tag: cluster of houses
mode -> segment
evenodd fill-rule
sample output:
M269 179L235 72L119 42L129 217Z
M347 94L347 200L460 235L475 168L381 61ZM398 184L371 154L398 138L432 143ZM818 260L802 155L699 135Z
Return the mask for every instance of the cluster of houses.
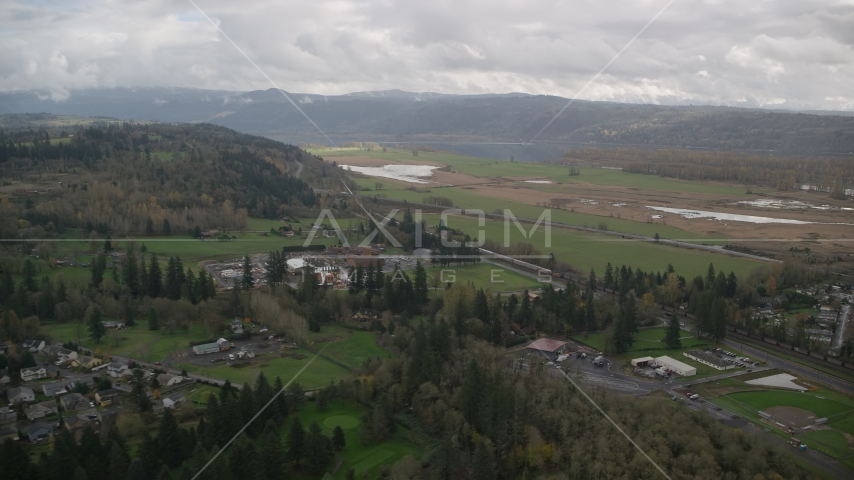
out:
M814 298L816 303L814 311L808 312L811 318L809 328L805 328L804 331L811 341L830 345L836 335L846 335L840 327L843 315L850 314L849 306L854 300L854 294L849 286L824 284L811 287L796 287L796 293ZM760 301L761 305L756 312L769 323L776 326L787 325L785 311L782 307L789 299L784 295L778 295L774 297L763 297ZM790 335L794 332L792 324L788 324Z
M132 373L132 366L123 362L110 362L81 354L58 345L47 345L42 340L30 340L22 343L22 348L48 359L57 366L66 365L102 372L94 375L84 375L70 379L51 381L42 381L48 378L60 378L60 371L50 372L46 366L24 367L20 372L20 385L15 385L7 369L0 370L0 389L5 395L8 405L0 408L0 442L10 439L18 440L25 436L30 443L39 443L47 440L62 427L78 436L89 426L97 427L105 415L115 414L115 410L100 410L120 401L121 397L131 391L131 387L122 381L128 379ZM150 384L156 378L160 392L172 392L161 398L157 408L177 408L183 401L183 394L176 391L191 380L182 376L145 370L143 379ZM98 390L99 382L95 375L107 376L113 379L114 387ZM86 385L82 391L78 385ZM87 390L91 392L87 394L79 393Z

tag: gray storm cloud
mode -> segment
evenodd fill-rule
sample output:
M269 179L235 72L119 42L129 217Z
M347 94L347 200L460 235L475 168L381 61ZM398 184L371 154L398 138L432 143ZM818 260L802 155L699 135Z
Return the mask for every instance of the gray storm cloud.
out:
M316 0L309 2L244 2L201 0L196 3L281 87L290 91L328 94L391 89L451 93L522 92L573 97L668 0L616 1L470 1L462 0L357 2ZM761 2L676 0L580 98L592 100L673 104L705 104L806 109L854 110L854 2L842 1ZM171 86L231 90L267 89L271 86L187 1L94 1L32 2L16 1L0 3L0 89L4 91L36 89L60 101L74 90L95 87Z

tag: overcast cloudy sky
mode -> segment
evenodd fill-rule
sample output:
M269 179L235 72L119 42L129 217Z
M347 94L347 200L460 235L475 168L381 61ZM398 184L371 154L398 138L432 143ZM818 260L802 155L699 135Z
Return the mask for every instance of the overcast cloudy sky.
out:
M329 94L388 89L452 93L519 92L573 96L670 0L626 0L518 1L484 0L347 1L343 0L269 1L196 0L198 4L273 79L286 91ZM583 99L672 104L683 103L806 109L854 110L854 1L677 0L581 95ZM185 0L64 0L60 1L10 0L0 2L0 91L40 89L61 100L74 90L95 87L169 86L235 90L268 89L271 85Z

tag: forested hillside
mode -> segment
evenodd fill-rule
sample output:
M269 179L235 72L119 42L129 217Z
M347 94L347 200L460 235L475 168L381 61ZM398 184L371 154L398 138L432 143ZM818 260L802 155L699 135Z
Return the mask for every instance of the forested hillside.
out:
M76 227L101 234L184 234L193 229L246 229L248 216L275 218L315 205L316 197L307 179L323 184L322 176L329 175L332 182L338 172L297 147L211 125L122 124L107 121L84 127L25 128L0 130L0 174L4 182L0 233L5 238L45 238L67 227ZM301 179L294 176L301 169Z
M714 149L809 154L854 152L854 116L825 112L813 113L703 106L665 106L575 101L538 138L539 142L557 142L612 146L620 145L694 147ZM467 142L497 141L508 142L530 141L567 103L567 98L519 94L465 96L392 91L333 96L291 93L305 111L334 141ZM242 131L303 141L323 140L315 128L276 90L240 92L154 88L133 90L109 89L73 92L68 100L56 102L33 92L0 93L0 113L48 112L58 114L114 117L124 119L192 122L206 121ZM516 158L526 158L517 151Z

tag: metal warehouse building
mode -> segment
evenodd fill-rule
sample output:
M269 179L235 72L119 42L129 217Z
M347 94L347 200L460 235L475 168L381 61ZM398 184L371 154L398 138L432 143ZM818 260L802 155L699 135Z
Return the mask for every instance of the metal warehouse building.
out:
M197 345L192 347L193 353L197 355L207 354L211 353L220 352L220 346L216 343L209 343L207 344Z

